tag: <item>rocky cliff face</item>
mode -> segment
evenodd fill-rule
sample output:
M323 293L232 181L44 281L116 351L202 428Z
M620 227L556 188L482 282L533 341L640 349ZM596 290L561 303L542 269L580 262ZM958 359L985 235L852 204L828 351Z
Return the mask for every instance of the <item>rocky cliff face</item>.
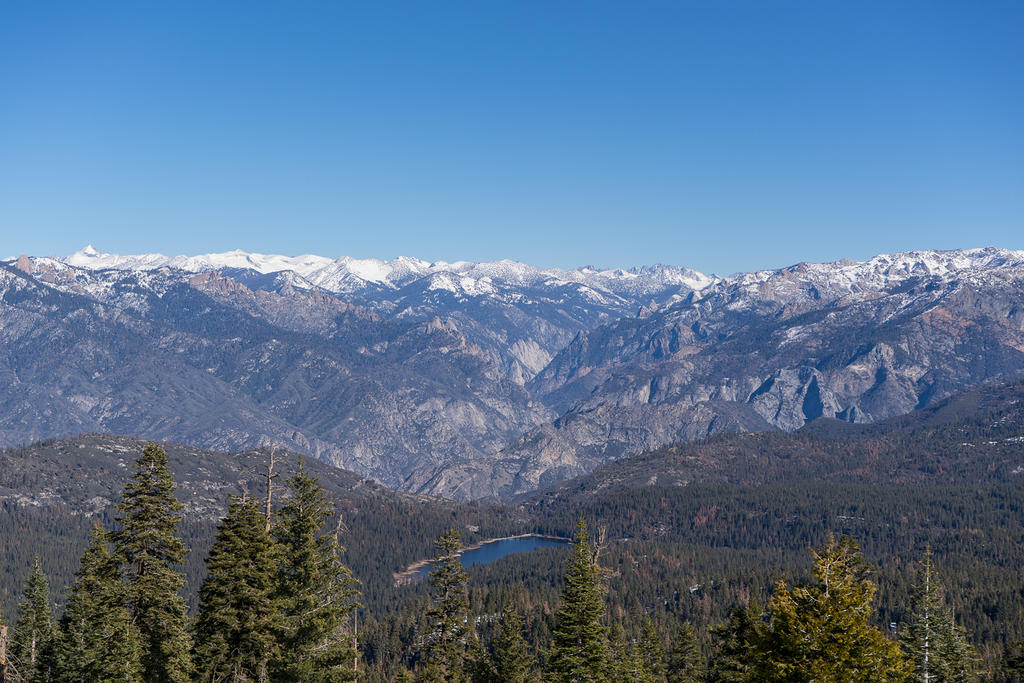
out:
M375 282L348 276L319 287L294 270L262 272L263 261L237 268L235 253L224 268L191 263L165 264L151 257L104 257L79 254L65 261L20 257L0 269L0 373L6 381L0 391L0 444L17 444L52 436L104 431L180 441L206 448L228 450L275 444L307 453L398 488L416 491L437 468L496 453L526 430L558 417L550 408L532 398L524 386L579 331L619 317L639 304L601 284L616 277L599 273L546 273L513 264L460 266L453 271L393 261L393 278ZM666 298L692 290L661 272L640 287L636 275L622 274L639 295ZM426 268L419 278L413 266Z
M232 254L170 259L155 255L124 257L82 252L66 260L19 258L0 267L0 442L11 445L51 436L107 430L225 450L275 444L305 452L401 489L466 498L505 497L550 484L621 457L674 442L734 431L794 430L819 416L866 423L912 410L979 383L1016 377L1024 370L1024 253L987 249L888 255L859 263L807 264L715 280L682 268L544 271L519 264L430 264L412 259L381 262Z
M908 258L882 257L866 264L799 265L789 269L745 275L717 284L667 309L583 332L527 385L531 392L561 414L558 420L533 429L486 464L476 463L438 477L443 488L461 480L468 495L480 495L489 487L499 496L508 496L541 487L628 454L730 431L793 430L818 417L833 417L852 422L869 422L905 413L977 384L1019 377L1024 369L1024 259L1010 251L978 250L967 263L961 254L922 254L913 266Z

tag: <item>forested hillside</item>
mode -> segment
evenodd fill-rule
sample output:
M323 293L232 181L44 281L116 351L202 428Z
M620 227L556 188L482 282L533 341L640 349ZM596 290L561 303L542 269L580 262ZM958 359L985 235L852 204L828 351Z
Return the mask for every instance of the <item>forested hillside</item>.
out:
M427 637L433 589L429 582L396 585L392 574L416 560L432 556L434 540L453 527L464 543L531 531L569 537L582 516L589 526L588 542L600 545L601 624L609 643L656 636L665 648L690 626L700 661L713 666L723 646L721 626L752 603L771 624L778 579L813 582L808 550L828 548L831 539L846 535L860 546L877 590L865 624L894 638L911 627L920 563L929 552L945 592L941 603L951 609L977 654L979 672L1008 682L1016 645L1024 636L1024 459L1024 384L982 387L907 416L867 426L817 420L796 433L726 435L625 459L510 506L466 504L391 492L356 476L313 462L305 465L319 480L338 514L322 533L337 536L346 550L340 556L360 582L359 664L368 680L397 676L407 669L424 676L432 656ZM91 436L2 451L0 472L3 614L12 623L36 553L53 587L51 602L58 613L69 604L62 587L70 585L94 520L115 530L116 504L144 442L124 437ZM475 616L476 631L458 636L495 654L504 614L514 604L535 670L552 666L570 549L547 548L504 558L467 570L466 609ZM188 547L182 596L195 616L207 555L231 493L263 501L269 451L218 454L167 444L169 461L184 508L178 532ZM277 452L275 510L292 498L283 482L295 474L296 456ZM622 661L631 648L622 645L611 660Z
M133 462L145 444L145 440L107 435L90 435L50 441L0 452L0 608L11 615L17 600L17 588L27 574L37 553L45 570L57 586L69 584L94 521L110 526ZM377 600L391 585L393 572L415 560L429 556L433 539L452 523L462 528L468 542L528 530L527 517L513 509L481 504L466 504L390 491L373 482L320 462L304 460L307 471L318 477L344 525L343 543L348 547L352 565L364 585L364 601ZM191 551L185 559L186 595L195 596L204 572L204 560L217 524L228 508L229 494L264 497L270 450L218 453L172 444L162 444L179 487L176 495L183 503L181 532ZM278 480L294 474L299 455L278 451L275 456ZM276 503L284 493L280 486L273 495Z

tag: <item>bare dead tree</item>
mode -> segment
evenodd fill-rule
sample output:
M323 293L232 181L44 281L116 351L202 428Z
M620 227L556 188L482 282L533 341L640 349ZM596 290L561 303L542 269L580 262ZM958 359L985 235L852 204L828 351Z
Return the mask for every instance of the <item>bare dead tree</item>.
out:
M274 472L274 467L276 463L275 456L275 450L273 445L270 450L269 459L266 470L266 495L265 506L266 532L269 533L271 529L271 518L273 490L273 480L280 475Z
M607 544L607 526L599 526L597 537L594 542L591 554L592 564L597 566L600 554Z

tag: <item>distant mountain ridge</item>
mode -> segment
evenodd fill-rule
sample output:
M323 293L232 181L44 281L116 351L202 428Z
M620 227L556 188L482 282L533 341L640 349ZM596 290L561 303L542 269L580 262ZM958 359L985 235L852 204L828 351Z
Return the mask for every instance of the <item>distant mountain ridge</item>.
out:
M71 266L92 270L116 269L123 270L149 270L166 267L192 272L230 270L252 270L262 274L289 272L301 277L295 283L310 287L318 287L334 293L350 293L362 287L376 285L396 290L423 277L442 276L434 280L435 287L469 293L487 293L502 285L534 286L544 284L576 283L619 294L656 294L667 288L682 286L692 289L701 289L713 283L716 278L685 267L660 265L621 269L596 269L591 266L572 269L539 268L511 260L488 262L432 262L401 256L389 261L374 259L356 259L346 256L335 259L308 254L294 257L249 253L241 250L192 256L167 257L161 254L123 255L101 253L90 245L60 261Z
M86 432L130 433L225 451L274 444L302 451L402 490L465 498L509 497L542 487L632 453L728 431L793 430L820 416L865 423L908 412L984 382L1014 379L1024 373L1024 252L990 248L949 251L919 251L712 278L678 265L623 270L543 269L508 261L477 264L248 254L240 251L191 257L117 256L87 248L65 259L19 257L0 265L0 445Z

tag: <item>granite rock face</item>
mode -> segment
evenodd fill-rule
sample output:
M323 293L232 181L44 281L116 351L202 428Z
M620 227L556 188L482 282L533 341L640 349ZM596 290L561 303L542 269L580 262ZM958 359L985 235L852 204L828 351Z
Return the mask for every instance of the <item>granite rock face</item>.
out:
M667 444L735 431L795 430L819 416L867 423L914 410L975 385L1018 377L1024 372L1024 253L997 249L883 255L864 262L817 263L714 279L683 268L657 267L624 271L544 271L519 264L430 264L412 259L383 262L230 254L195 257L124 257L82 252L64 260L22 257L0 265L0 445L16 445L42 438L90 432L115 432L221 450L273 445L295 449L402 490L465 498L506 498L560 481L616 459Z
M1024 258L1013 252L978 250L966 264L961 254L920 254L918 266L865 264L800 265L778 271L742 275L707 288L684 301L641 318L626 319L582 333L527 385L532 394L561 414L557 421L532 429L487 463L471 463L461 473L445 472L442 484L463 480L468 495L480 495L489 485L495 496L506 497L542 487L615 459L679 441L688 441L730 431L794 430L821 416L853 422L871 422L912 411L970 387L1020 377L1024 371ZM876 260L907 260L888 256Z
M43 438L93 432L122 433L226 451L274 444L308 454L398 488L415 491L439 468L496 453L529 429L557 418L552 409L531 397L524 384L580 331L629 314L640 305L632 296L664 300L690 293L684 268L644 275L590 271L548 273L516 264L461 264L452 272L420 262L393 262L394 278L376 283L351 276L316 286L296 271L260 272L264 262L253 262L254 268L163 263L155 257L102 257L95 252L62 260L25 257L0 265L0 424L0 445L17 445Z

